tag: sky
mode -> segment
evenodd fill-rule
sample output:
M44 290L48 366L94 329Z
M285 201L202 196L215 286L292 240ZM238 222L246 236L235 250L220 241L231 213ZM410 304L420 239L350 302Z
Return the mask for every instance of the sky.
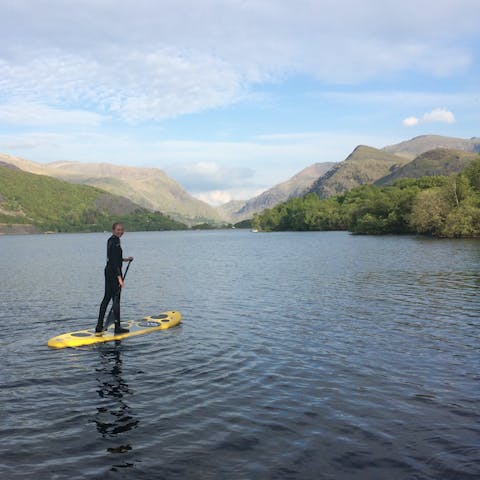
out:
M160 168L195 196L216 206L233 199L248 199L314 163L343 160L359 143L379 148L423 134L435 134L466 138L480 135L480 0L69 0L0 0L0 151L39 162L63 161L100 162Z

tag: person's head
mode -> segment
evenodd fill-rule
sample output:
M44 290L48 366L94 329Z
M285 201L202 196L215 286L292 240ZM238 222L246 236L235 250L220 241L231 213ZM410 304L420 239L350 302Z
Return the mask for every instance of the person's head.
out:
M120 238L123 235L124 231L124 227L122 223L117 222L112 225L112 233L116 236Z

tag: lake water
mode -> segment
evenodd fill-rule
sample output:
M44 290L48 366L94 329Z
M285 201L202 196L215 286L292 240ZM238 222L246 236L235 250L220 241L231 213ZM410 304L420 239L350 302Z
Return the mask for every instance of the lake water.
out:
M122 240L125 255L135 256L122 297L122 319L130 319L170 309L180 310L185 318L181 327L109 344L78 349L50 350L46 345L48 338L63 332L93 327L102 295L106 233L0 237L0 479L15 479L255 479L480 479L480 241L357 236L337 232L256 234L238 231L127 233Z

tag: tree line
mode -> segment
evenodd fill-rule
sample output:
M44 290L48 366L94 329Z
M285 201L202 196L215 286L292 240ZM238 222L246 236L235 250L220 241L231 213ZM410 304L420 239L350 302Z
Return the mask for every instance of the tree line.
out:
M417 179L400 179L390 186L363 185L342 194L322 200L314 193L282 203L253 216L252 227L264 231L312 231L345 230L358 234L423 234L438 237L456 238L465 237L480 237L480 157L475 160L460 174L449 176L422 177Z

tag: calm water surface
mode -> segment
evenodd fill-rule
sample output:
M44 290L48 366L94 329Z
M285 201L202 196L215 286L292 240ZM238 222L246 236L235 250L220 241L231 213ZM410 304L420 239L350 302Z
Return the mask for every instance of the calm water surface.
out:
M480 299L480 241L438 241L406 237L359 237L341 233L302 233L256 234L243 231L130 233L122 239L125 254L135 256L121 300L124 320L175 308L184 314L182 327L109 344L78 349L48 350L46 340L59 333L94 326L102 292L106 234L87 234L0 237L0 479L369 479L480 479Z

